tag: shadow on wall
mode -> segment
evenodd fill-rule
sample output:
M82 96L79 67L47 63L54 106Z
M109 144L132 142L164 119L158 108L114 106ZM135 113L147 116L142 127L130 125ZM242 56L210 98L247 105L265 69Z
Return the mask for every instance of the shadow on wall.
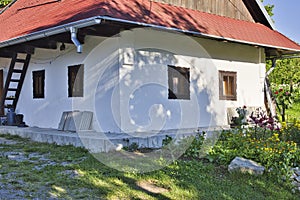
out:
M96 96L96 115L102 131L107 132L141 132L146 131L175 129L205 127L215 124L214 113L207 108L211 105L212 89L208 89L206 84L212 82L207 80L199 89L198 83L205 79L205 74L199 70L195 70L195 67L185 60L181 60L173 53L159 49L141 49L134 51L134 64L124 65L119 68L117 63L113 63L113 65L107 68L99 81ZM181 62L186 67L191 68L194 73L198 73L191 82L191 100L168 99L168 65L176 65Z

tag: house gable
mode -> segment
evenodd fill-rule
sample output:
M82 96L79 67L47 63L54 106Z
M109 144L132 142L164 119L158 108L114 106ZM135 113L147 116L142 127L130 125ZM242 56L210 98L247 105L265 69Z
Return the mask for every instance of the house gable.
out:
M244 0L191 0L154 0L154 1L168 4L187 8L197 10L204 12L231 18L253 22L255 22L251 14L248 10L248 9L244 3Z

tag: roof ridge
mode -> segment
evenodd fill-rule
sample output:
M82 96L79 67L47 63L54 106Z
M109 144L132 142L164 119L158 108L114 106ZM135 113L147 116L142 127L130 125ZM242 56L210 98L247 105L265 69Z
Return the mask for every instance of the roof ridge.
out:
M32 5L26 6L25 4L25 6L18 9L16 10L18 11L22 10L36 7L41 6L48 4L60 2L63 0L48 0L48 1Z

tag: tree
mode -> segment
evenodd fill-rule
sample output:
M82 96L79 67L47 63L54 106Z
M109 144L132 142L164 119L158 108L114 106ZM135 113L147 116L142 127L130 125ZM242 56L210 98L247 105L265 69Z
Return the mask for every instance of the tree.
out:
M275 14L273 12L274 6L275 5L268 4L265 6L265 8L270 17L271 17ZM264 2L264 0L261 0L261 2Z
M277 64L276 67L269 77L271 82L277 84L289 84L287 85L294 84L299 84L300 82L300 60L299 58L296 58L292 59L288 59L278 60L276 64Z
M9 4L11 1L12 0L0 0L0 8L2 8Z
M296 58L292 59L287 59L279 60L275 63L277 64L275 68L271 74L269 75L269 79L271 83L272 87L273 95L275 99L277 106L278 110L279 110L282 117L282 121L285 121L285 118L286 110L290 108L294 102L295 101L299 101L300 93L300 60L299 58ZM270 65L267 66L270 67Z

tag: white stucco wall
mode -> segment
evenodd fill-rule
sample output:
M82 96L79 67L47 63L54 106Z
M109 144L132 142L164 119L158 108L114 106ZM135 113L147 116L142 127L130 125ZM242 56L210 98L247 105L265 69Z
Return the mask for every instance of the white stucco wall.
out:
M109 38L87 37L82 54L77 54L74 45L68 45L66 51L37 49L32 59L23 87L16 112L24 114L24 120L28 125L33 126L57 128L63 111L76 110L86 110L94 112L93 128L98 131L127 132L183 128L192 128L223 125L227 123L226 114L226 107L234 107L246 105L260 107L264 105L263 92L263 81L265 72L264 53L262 49L245 45L234 44L203 39L197 39L178 34L173 34L160 31L143 29L139 30L126 31L117 36ZM191 84L190 83L191 100L168 100L168 78L167 65L173 65L190 68ZM218 70L237 71L237 101L227 101L219 100ZM84 63L84 97L68 98L67 66ZM45 99L32 99L32 71L45 69ZM0 67L8 66L7 61L2 59L0 63Z
M196 41L192 38L182 35L142 29L142 30L124 32L121 38L128 43L123 50L123 56L122 65L120 71L120 82L121 100L120 104L121 112L121 129L128 132L167 129L203 127L214 126L220 126L227 123L226 112L226 107L236 107L245 105L249 106L262 107L264 103L263 85L265 64L261 63L263 59L261 49L249 46L232 44L201 39L197 39ZM190 86L191 92L191 100L168 100L168 79L167 66L172 65L183 67L190 68L191 82ZM219 100L219 82L218 71L220 70L237 72L237 101L227 101Z

